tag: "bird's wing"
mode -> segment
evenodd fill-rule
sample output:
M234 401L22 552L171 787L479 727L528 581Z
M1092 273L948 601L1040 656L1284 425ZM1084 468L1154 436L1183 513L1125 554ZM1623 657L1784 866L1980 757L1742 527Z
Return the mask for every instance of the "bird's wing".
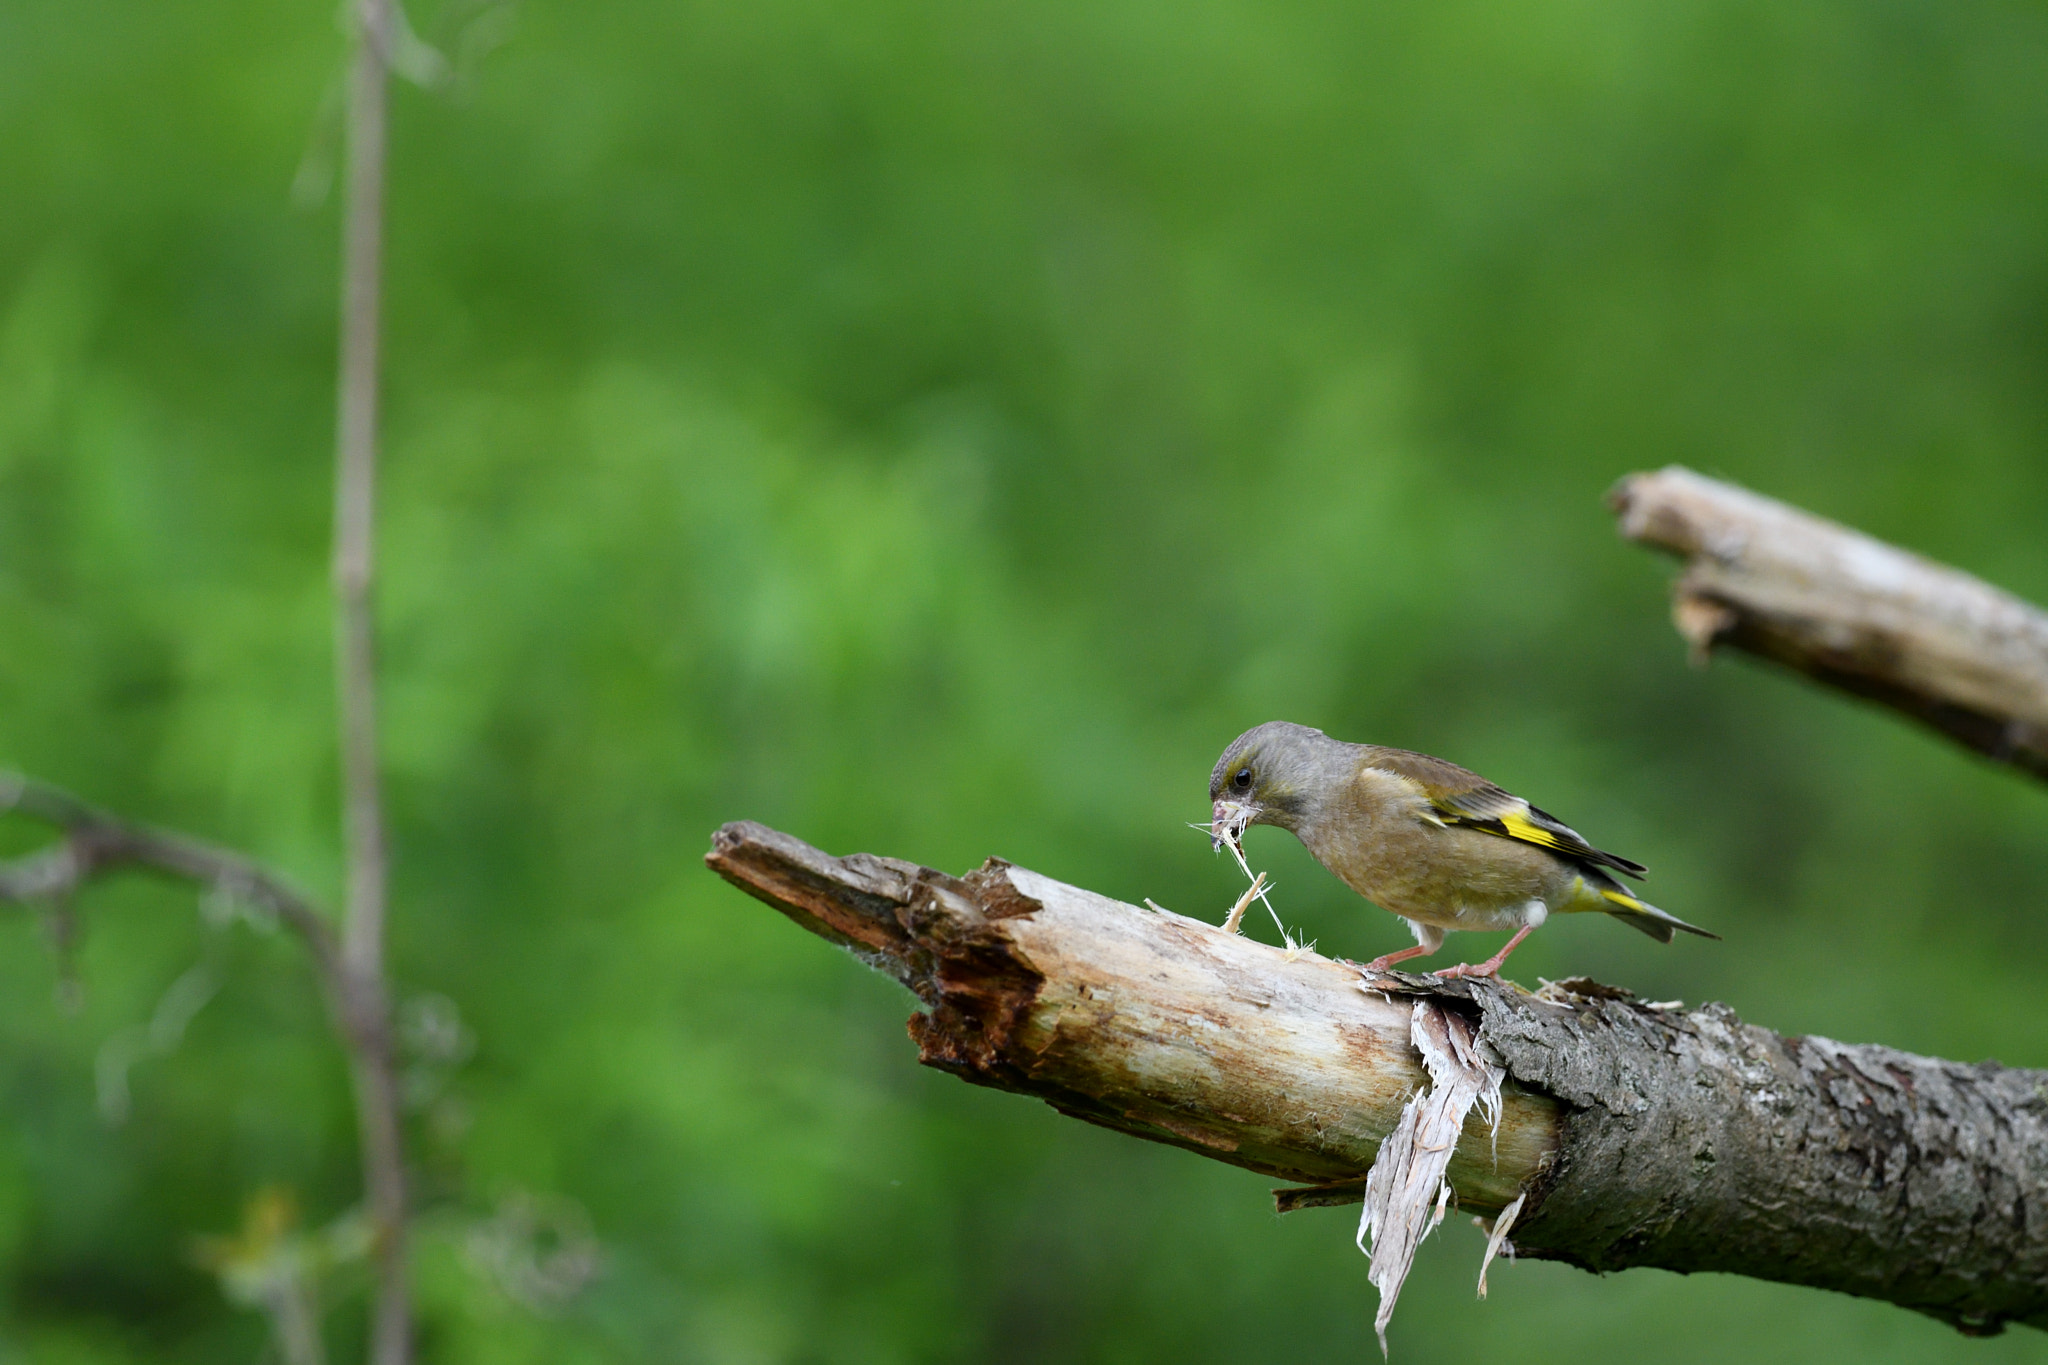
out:
M1415 784L1443 824L1462 826L1541 847L1573 859L1616 870L1640 879L1647 871L1641 864L1597 849L1563 822L1465 768L1431 756L1375 746L1366 756L1367 765L1391 771Z

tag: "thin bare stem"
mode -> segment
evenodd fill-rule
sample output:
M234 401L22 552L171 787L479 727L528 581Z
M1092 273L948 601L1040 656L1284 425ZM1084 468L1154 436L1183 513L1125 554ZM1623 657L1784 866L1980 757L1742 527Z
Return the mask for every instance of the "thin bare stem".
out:
M406 1365L411 1353L410 1306L407 1282L405 1172L384 960L388 860L377 749L373 599L375 482L389 50L392 25L388 0L357 0L357 41L349 91L347 200L343 239L342 318L338 385L334 562L336 664L347 866L343 945L345 1014L351 1039L367 1202L374 1225L377 1272L370 1357L374 1365Z
M386 848L377 757L372 594L374 579L374 509L379 389L378 382L387 83L381 44L387 15L382 0L359 0L363 30L353 69L349 126L350 171L343 248L342 326L338 392L336 505L333 572L336 599L337 681L341 718L341 750L348 844L348 876L344 938L346 957L353 968L381 968L385 912Z

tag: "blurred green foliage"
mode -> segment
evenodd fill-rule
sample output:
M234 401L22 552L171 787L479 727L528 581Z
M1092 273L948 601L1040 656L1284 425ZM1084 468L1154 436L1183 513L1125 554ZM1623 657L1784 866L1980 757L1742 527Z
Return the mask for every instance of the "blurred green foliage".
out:
M520 3L511 39L451 97L399 92L392 197L383 607L398 970L407 991L452 1000L474 1045L421 1090L423 1344L433 1362L1241 1361L1369 1358L1371 1297L1345 1212L1273 1217L1262 1180L917 1069L898 989L715 881L698 861L712 827L736 817L959 870L997 853L1067 880L1217 918L1241 880L1195 833L1210 762L1239 729L1278 716L1467 762L1654 868L1658 902L1728 938L1662 947L1608 923L1556 922L1515 957L1521 979L1588 972L1659 997L1724 998L1757 1022L1955 1056L2048 1066L2048 793L1888 717L1738 661L1689 672L1664 612L1666 567L1614 538L1600 495L1629 469L1688 461L2048 599L2048 13L2027 4L1501 0L1406 7L1294 1ZM320 183L341 56L330 5L9 0L0 30L0 759L133 813L247 847L331 900L338 872L325 583L335 214L292 210L289 186ZM257 1360L266 1326L228 1304L193 1248L288 1192L310 1227L343 1214L357 1189L345 1078L293 946L247 927L207 929L188 890L126 880L85 897L75 1012L31 916L0 926L0 1361ZM1973 1343L1891 1307L1743 1281L1513 1266L1474 1304L1478 1236L1455 1226L1429 1246L1392 1328L1399 1361L2004 1361L2048 1359L2038 1333ZM536 1199L588 1215L603 1273L566 1302L508 1290L476 1239ZM1283 912L1333 953L1362 957L1407 941L1274 831L1254 832ZM226 982L173 1053L136 1062L126 1124L98 1116L94 1061L202 957ZM337 1360L357 1349L352 1305L330 1320Z

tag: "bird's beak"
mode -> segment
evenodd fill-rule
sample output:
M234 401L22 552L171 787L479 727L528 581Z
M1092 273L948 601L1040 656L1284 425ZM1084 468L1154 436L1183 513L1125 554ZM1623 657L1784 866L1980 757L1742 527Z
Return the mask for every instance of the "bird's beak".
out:
M1234 846L1238 844L1244 831L1261 811L1256 805L1220 798L1213 804L1212 851L1219 850L1227 842Z

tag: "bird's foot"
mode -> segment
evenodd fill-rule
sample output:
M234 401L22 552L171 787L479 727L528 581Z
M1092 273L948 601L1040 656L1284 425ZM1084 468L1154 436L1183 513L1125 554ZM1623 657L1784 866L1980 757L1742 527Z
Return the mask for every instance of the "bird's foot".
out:
M1535 924L1524 924L1510 939L1497 954L1480 964L1458 964L1442 969L1435 973L1440 979L1467 978L1499 978L1500 971L1507 957L1534 928Z
M1388 971L1393 965L1425 954L1426 950L1419 946L1383 955L1360 967L1356 964L1350 964L1365 973L1376 974Z
M1496 959L1480 964L1461 963L1436 970L1433 974L1441 979L1464 978L1498 978L1501 962Z

